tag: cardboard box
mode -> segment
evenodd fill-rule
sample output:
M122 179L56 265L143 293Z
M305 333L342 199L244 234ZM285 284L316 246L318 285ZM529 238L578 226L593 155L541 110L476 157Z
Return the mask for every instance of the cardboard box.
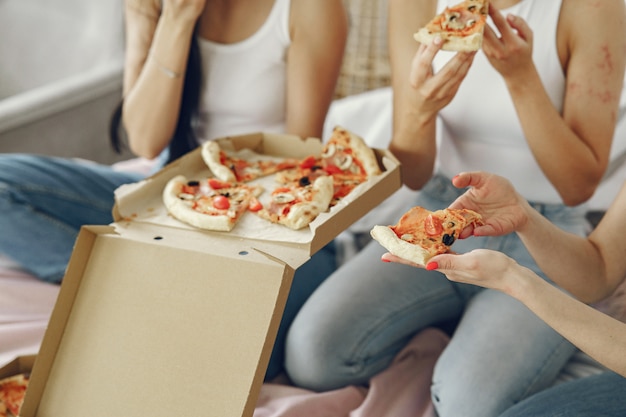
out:
M0 380L5 378L24 373L31 373L37 355L24 355L22 356L17 356L17 357L0 368Z
M4 379L4 378L22 373L30 373L33 367L36 357L36 355L25 355L23 356L19 356L4 365L5 366L0 367L0 379Z
M188 178L208 172L197 149L144 181L120 188L116 193L115 222L108 226L84 226L80 233L35 366L21 417L108 417L122 415L126 417L195 416L236 417L252 416L294 272L315 252L398 189L401 184L398 161L387 151L375 150L384 173L355 190L344 203L319 216L309 229L292 234L283 226L277 226L284 232L259 237L257 228L237 227L230 232L210 232L189 227L168 217L160 199L164 184L175 175L184 173ZM255 134L222 139L222 146L249 147L265 154L303 157L321 151L320 140L281 135Z

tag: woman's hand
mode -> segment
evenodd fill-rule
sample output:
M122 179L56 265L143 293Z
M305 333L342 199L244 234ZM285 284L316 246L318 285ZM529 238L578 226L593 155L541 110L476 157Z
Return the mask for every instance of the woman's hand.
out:
M502 291L510 294L512 288L508 285L505 277L513 277L517 275L508 273L511 268L522 268L516 261L501 252L484 249L477 249L464 254L448 253L434 256L426 265L426 270L436 270L446 275L449 280L456 282L470 284ZM419 268L424 267L388 253L384 253L381 258L382 261L400 263Z
M534 66L532 59L533 33L531 29L523 19L517 16L511 15L504 17L494 6L490 4L489 9L489 14L500 34L499 36L488 24L485 28L483 44L482 49L492 66L508 81L520 78L523 79L526 70Z
M503 235L517 231L527 223L529 216L527 211L532 209L524 198L518 194L511 183L506 179L497 175L478 171L459 174L452 179L453 184L458 188L470 187L466 192L455 200L449 207L456 209L472 209L483 216L484 225L474 227L470 226L461 233L460 238L465 238L471 235L478 236L496 236Z
M433 73L433 59L441 48L442 42L441 38L437 38L429 45L421 44L412 60L409 78L410 84L417 94L414 94L413 102L414 110L428 117L433 117L453 99L468 71L476 52L458 52L437 74Z

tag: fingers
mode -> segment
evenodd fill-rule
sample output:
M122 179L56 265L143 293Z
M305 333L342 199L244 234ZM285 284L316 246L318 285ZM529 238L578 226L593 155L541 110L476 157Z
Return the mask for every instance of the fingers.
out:
M381 257L382 262L390 262L399 263L419 268L424 268L424 266L399 257L388 252L384 253Z
M497 8L490 3L489 8L489 14L492 19L494 24L500 33L503 41L505 42L509 41L513 39L515 35L513 31L505 18ZM492 32L495 37L495 32L492 31Z
M483 185L487 178L488 174L484 172L476 171L471 172L463 172L458 174L452 178L452 182L455 187L460 188L465 188L470 186L475 187L479 187Z
M511 27L516 31L518 36L525 40L526 42L531 44L533 35L532 29L530 28L525 20L515 15L507 15L507 21Z
M418 86L427 78L432 75L432 65L434 58L439 50L440 50L443 43L441 38L438 36L429 44L420 44L420 45L412 61L410 75L410 83L414 88Z

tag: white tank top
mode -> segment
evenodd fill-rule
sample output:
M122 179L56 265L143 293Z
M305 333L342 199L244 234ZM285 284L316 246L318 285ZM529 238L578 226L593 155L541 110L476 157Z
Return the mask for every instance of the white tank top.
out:
M482 170L492 172L508 178L522 195L533 202L560 204L562 200L538 165L527 143L512 101L502 77L490 64L483 53L479 51L466 78L452 102L440 112L438 131L439 148L437 166L438 171L450 178L460 172L471 170ZM544 86L555 108L561 113L565 88L565 77L557 53L556 32L562 0L523 0L516 5L501 11L505 15L510 13L522 17L532 29L534 34L533 59ZM440 51L435 60L435 71L439 70L454 54ZM438 0L438 10L457 2L456 0Z
M266 21L257 32L245 40L232 44L221 44L198 38L202 61L204 82L200 105L200 122L196 132L199 141L201 142L227 136L259 132L283 133L285 129L286 103L286 54L291 41L289 33L289 22L290 0L276 0Z

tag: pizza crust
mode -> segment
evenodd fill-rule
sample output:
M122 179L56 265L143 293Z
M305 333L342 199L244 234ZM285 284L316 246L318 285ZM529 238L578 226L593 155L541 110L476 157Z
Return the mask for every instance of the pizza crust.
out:
M290 193L297 196L296 198L304 200L290 206L287 215L281 215L265 208L257 212L260 217L275 223L281 224L294 230L299 230L309 225L319 214L328 210L334 193L334 184L331 176L321 176L316 179L308 189L296 186Z
M316 179L313 184L314 198L310 201L298 204L292 207L287 216L283 219L283 224L295 230L301 229L309 224L321 213L327 210L333 197L334 186L332 177L328 176L323 176Z
M375 225L370 232L371 236L380 244L392 254L415 263L416 264L424 266L433 255L418 245L412 244L399 238L389 226Z
M482 47L483 33L477 33L464 37L449 35L444 32L430 32L427 28L423 28L414 34L414 39L419 42L425 44L431 43L437 36L441 36L443 43L441 49L446 51L467 52L477 51Z
M163 192L163 201L166 208L172 216L181 221L191 225L202 229L218 231L231 231L235 224L232 218L226 215L208 215L196 211L179 198L183 186L188 182L187 178L182 175L178 175L170 180L166 185Z
M360 161L367 176L368 177L381 174L381 170L375 153L365 142L362 138L347 130L339 126L335 126L329 142L325 146L325 153L335 153L332 149L333 146L341 146L342 144L349 147L352 151L355 157Z
M218 143L214 141L209 141L202 145L201 154L204 161L216 178L228 182L236 182L236 177L232 170L222 164L220 156L221 149Z

